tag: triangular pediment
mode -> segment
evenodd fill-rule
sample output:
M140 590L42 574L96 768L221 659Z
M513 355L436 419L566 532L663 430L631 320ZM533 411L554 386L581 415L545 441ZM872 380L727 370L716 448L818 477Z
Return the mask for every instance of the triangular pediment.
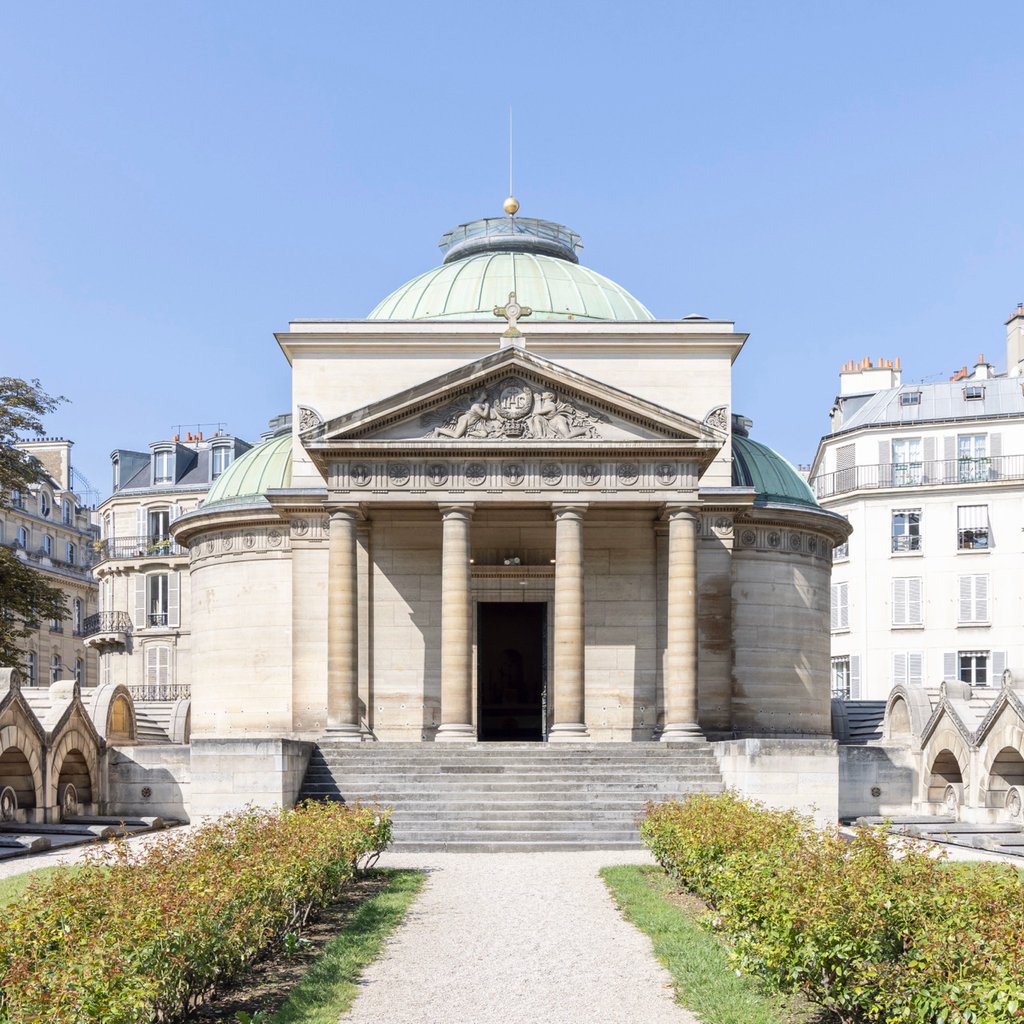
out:
M567 443L571 445L651 441L675 443L690 448L717 451L727 435L709 425L630 394L519 348L507 348L358 410L312 426L300 435L307 449L323 449L351 442L376 442L406 444L413 442L449 442L460 447L512 442Z

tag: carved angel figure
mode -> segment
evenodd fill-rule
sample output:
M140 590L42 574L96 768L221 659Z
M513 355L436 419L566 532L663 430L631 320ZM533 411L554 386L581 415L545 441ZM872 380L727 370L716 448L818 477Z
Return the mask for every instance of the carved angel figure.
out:
M433 437L446 437L456 439L466 436L477 424L487 421L491 416L491 408L486 389L480 389L473 397L469 409L459 415L453 424L448 424L436 427L433 432Z
M534 392L534 403L530 421L530 428L533 436L538 438L555 437L566 439L589 435L594 430L591 425L573 426L572 419L576 411L566 403L558 401L554 393L550 391Z

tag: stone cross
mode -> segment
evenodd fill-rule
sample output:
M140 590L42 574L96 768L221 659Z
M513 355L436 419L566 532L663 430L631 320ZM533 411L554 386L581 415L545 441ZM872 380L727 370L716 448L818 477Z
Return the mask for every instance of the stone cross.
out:
M502 333L502 338L518 338L523 336L518 327L518 319L530 316L533 312L532 308L520 305L516 299L515 291L509 293L508 302L503 306L494 306L493 315L505 318L508 322L508 328Z

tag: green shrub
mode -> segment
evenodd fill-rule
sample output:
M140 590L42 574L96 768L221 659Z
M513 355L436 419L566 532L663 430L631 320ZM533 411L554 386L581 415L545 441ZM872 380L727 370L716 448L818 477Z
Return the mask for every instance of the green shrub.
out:
M735 965L781 991L799 990L846 1021L886 1024L1001 1024L1024 1019L1024 883L1018 873L984 868L967 873L944 870L942 861L906 843L895 847L881 830L860 830L852 840L813 828L809 820L795 813L772 810L730 793L649 806L640 831L659 863L677 883L699 894L713 910L712 922L731 943Z
M293 811L243 811L138 852L125 843L114 843L100 863L30 891L0 922L0 1024L52 1024L96 1022L111 1024L179 1020L207 996L214 987L237 975L263 951L306 923L311 913L337 897L360 862L387 847L391 837L390 812L331 804L305 804Z

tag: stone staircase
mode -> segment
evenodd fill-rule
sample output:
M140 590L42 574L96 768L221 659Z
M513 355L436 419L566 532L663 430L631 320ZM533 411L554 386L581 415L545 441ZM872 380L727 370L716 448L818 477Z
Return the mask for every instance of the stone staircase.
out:
M299 798L378 803L394 808L394 848L407 851L451 851L478 852L609 849L632 849L640 846L636 823L645 803L698 792L720 792L724 788L716 758L708 744L616 743L578 744L502 743L453 744L407 743L352 744L324 738L314 749Z
M145 744L164 743L170 743L170 725L174 706L173 702L161 701L151 701L135 700L135 710L138 742Z

